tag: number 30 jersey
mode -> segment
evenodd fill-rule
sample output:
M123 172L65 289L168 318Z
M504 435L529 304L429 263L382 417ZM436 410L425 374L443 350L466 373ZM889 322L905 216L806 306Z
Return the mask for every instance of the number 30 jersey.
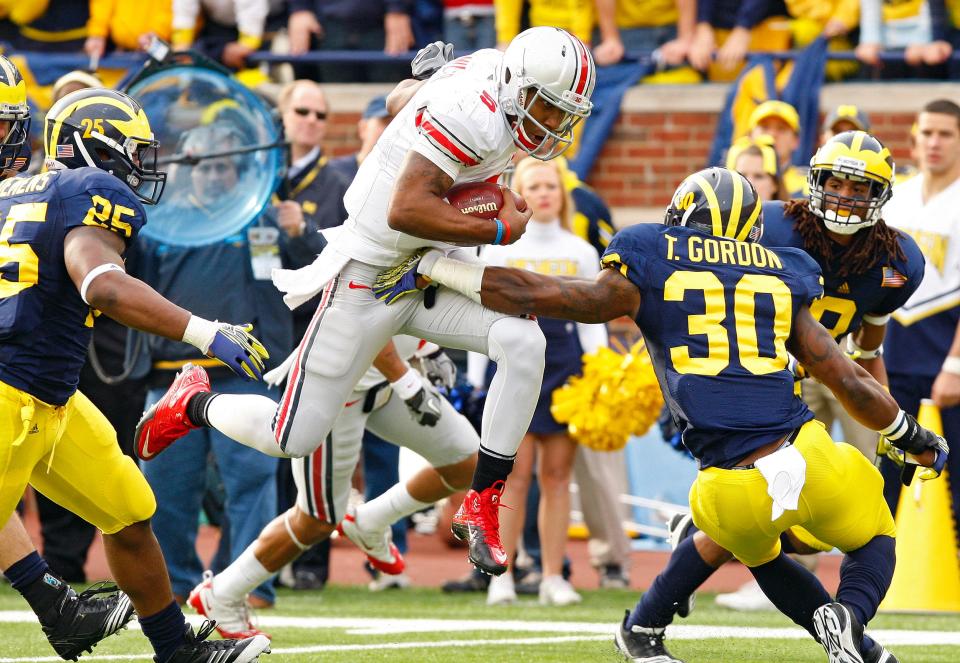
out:
M619 231L602 258L604 266L619 269L641 292L641 303L636 321L642 331L666 402L683 435L683 442L703 467L729 468L751 452L787 434L814 417L794 392L794 379L788 368L787 342L797 310L822 296L820 268L806 253L792 248L772 250L757 244L710 236L692 229L642 223Z
M0 182L0 371L0 380L50 404L63 405L76 390L93 327L92 310L82 299L66 268L64 260L64 239L71 229L83 226L99 227L118 234L129 244L147 220L142 205L129 188L114 176L94 167L49 172L26 178L13 178Z

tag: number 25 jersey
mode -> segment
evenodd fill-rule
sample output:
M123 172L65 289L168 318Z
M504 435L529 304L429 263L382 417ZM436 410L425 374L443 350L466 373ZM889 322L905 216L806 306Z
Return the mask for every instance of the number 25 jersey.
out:
M793 431L814 416L796 395L786 347L796 312L823 295L820 268L807 254L797 249L768 249L757 244L716 237L685 227L669 227L659 224L642 224L625 228L615 235L602 259L604 266L618 268L641 292L641 303L636 321L642 331L666 402L683 435L683 442L704 468L714 466L728 469L755 450Z
M92 310L82 299L66 268L64 260L64 240L70 230L84 226L104 228L121 236L129 244L146 221L143 206L127 186L112 175L94 167L49 172L26 178L12 178L0 183L0 380L52 405L63 405L76 390L93 327Z

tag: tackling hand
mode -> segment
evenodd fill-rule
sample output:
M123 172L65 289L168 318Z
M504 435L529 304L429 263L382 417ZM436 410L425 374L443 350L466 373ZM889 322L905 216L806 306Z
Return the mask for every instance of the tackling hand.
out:
M218 359L239 376L254 381L262 379L265 359L269 358L269 354L261 342L249 333L253 328L252 324L238 325L206 320L197 316L191 316L181 340L199 349L204 355Z
M417 80L425 80L429 78L445 64L451 60L453 56L454 45L440 41L435 41L421 49L416 55L411 63L412 77Z
M920 425L912 415L905 414L906 431L893 440L882 435L878 441L877 456L885 456L901 468L901 480L904 485L909 485L915 473L922 481L938 477L942 472L949 454L949 447L945 439Z
M432 250L429 249L421 249L396 266L380 272L375 279L372 290L376 298L389 305L404 296L421 290L429 285L431 281L417 271L422 259Z

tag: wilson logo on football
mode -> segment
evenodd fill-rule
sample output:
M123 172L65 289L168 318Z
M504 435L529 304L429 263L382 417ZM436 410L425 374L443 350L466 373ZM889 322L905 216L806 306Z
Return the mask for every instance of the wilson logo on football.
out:
M480 203L460 209L463 214L473 215L477 215L477 213L487 213L499 211L497 203L491 202L486 203Z

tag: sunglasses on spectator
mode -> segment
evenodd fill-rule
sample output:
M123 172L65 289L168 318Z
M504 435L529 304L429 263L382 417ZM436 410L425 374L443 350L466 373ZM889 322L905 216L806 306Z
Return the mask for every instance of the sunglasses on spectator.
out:
M327 112L323 111L313 110L305 108L293 108L294 112L299 116L306 117L312 112L317 120L325 120L327 117Z

